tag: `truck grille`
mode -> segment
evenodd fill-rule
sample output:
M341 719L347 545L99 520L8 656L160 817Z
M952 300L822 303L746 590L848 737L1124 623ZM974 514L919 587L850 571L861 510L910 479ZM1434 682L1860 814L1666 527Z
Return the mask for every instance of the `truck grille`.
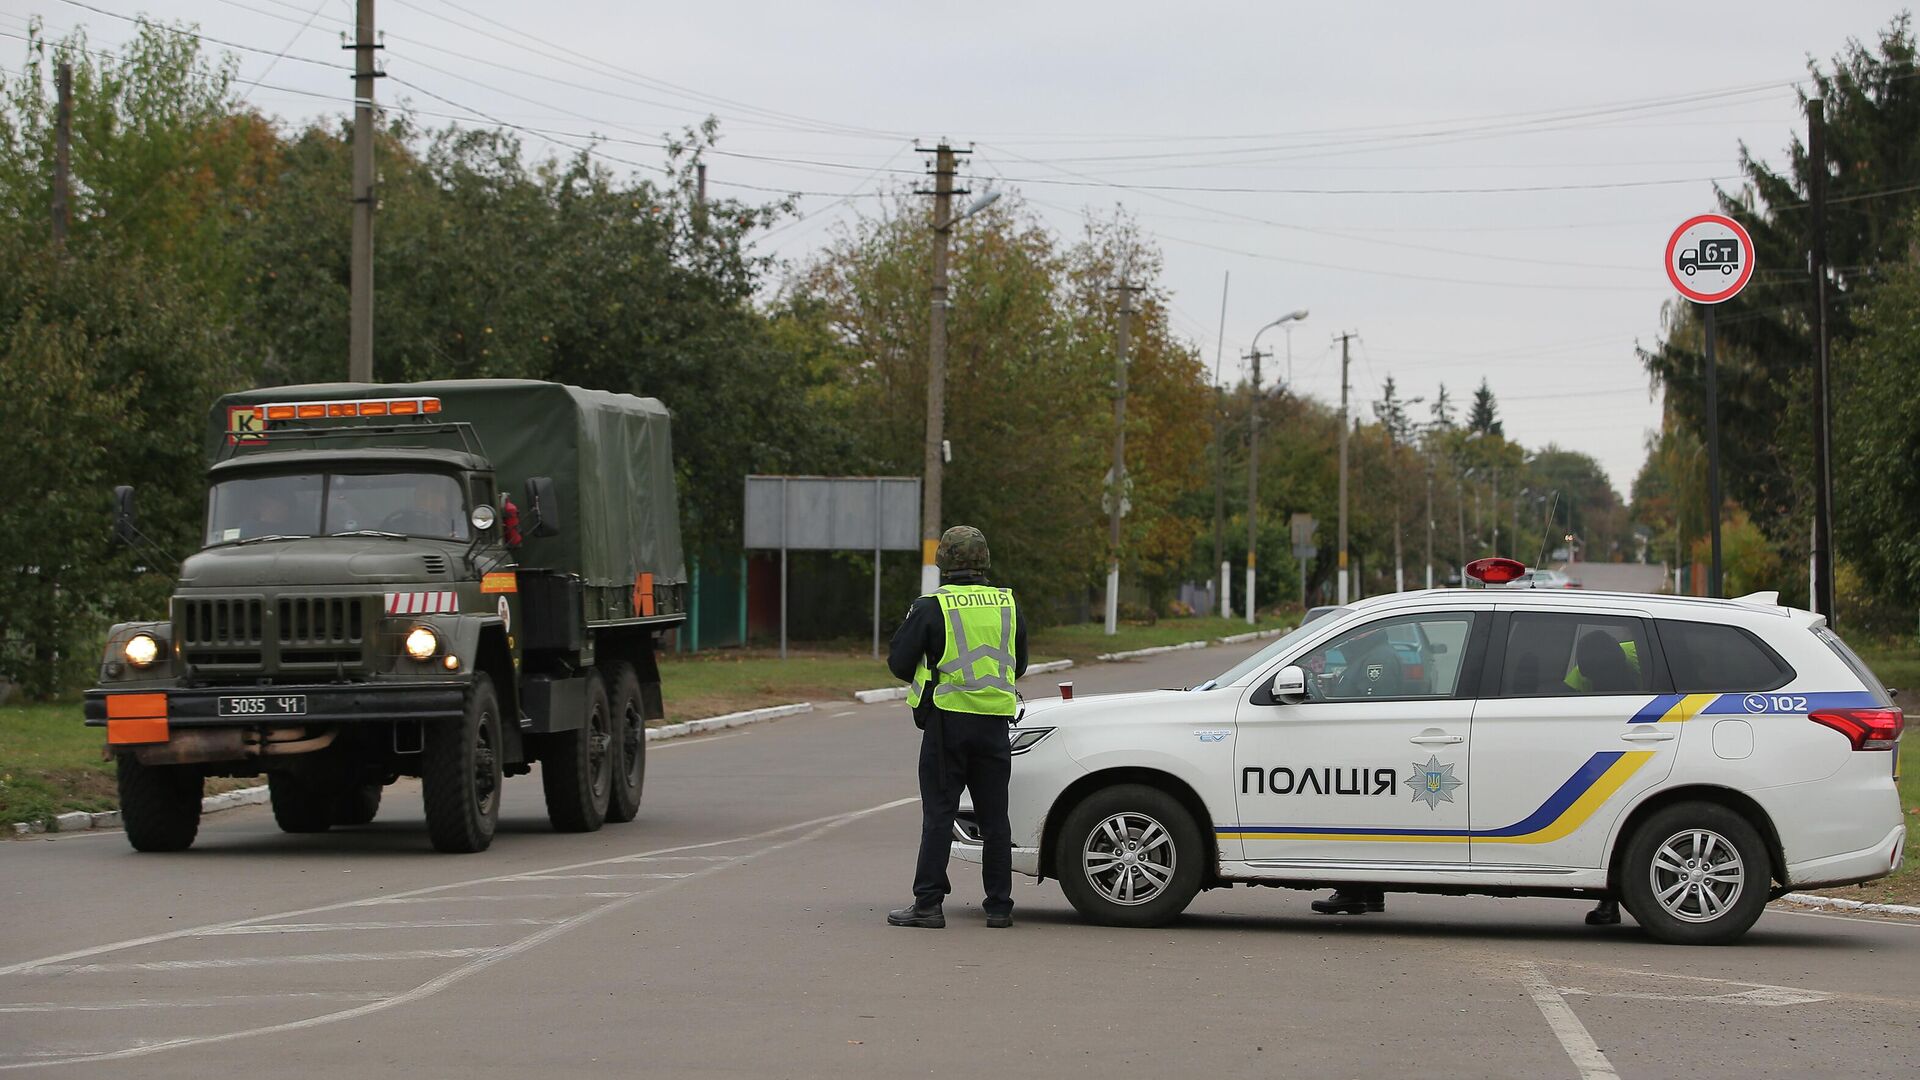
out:
M374 632L378 624L380 596L292 596L266 599L259 597L176 597L174 601L175 636L184 662L199 673L265 678L283 674L313 676L338 672L365 673L373 667Z

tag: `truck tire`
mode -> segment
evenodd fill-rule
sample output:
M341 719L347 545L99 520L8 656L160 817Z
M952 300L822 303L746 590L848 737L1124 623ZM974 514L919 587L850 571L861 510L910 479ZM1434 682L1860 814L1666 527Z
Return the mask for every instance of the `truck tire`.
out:
M613 729L612 748L616 754L612 769L612 784L606 816L607 821L618 823L630 822L637 816L642 796L646 763L646 717L637 673L631 664L622 664L615 668L611 684L610 711Z
M564 832L589 832L598 830L606 818L613 781L614 763L613 722L606 685L598 671L588 675L584 719L580 728L545 735L545 747L541 755L541 774L549 819L556 830Z
M501 722L497 697L489 675L477 673L467 691L465 713L459 720L428 726L423 752L421 776L424 808L431 840L436 850L449 853L471 853L487 850L497 827L503 778L501 754Z
M117 784L123 828L133 849L144 852L170 852L188 849L196 839L201 810L203 777L190 766L148 766L140 764L133 754L119 754L117 761Z
M294 834L322 833L328 831L334 822L335 789L289 773L273 773L268 776L270 801L275 822L283 832Z
M359 826L371 823L377 815L381 803L384 785L377 783L354 784L335 796L332 809L333 824L348 826Z

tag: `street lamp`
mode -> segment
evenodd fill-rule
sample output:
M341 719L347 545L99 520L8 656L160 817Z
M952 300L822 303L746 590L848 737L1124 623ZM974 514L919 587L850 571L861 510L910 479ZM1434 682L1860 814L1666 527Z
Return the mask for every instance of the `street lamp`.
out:
M1249 417L1249 463L1247 519L1248 545L1245 578L1245 598L1246 621L1251 625L1255 620L1255 578L1257 535L1258 452L1257 431L1261 355L1258 349L1259 338L1268 330L1304 320L1309 312L1303 308L1288 313L1260 328L1254 336L1250 357L1252 363ZM1223 596L1227 580L1227 566L1223 561L1222 570Z

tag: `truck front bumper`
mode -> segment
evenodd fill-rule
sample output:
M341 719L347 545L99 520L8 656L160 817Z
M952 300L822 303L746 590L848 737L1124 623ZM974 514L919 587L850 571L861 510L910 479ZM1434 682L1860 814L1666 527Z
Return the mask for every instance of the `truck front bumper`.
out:
M149 743L166 741L173 728L261 728L370 723L398 720L423 721L457 718L464 714L466 682L417 683L387 683L91 689L84 694L83 713L87 726L108 728L108 743ZM220 715L221 697L294 697L301 697L305 710L297 714L261 715Z

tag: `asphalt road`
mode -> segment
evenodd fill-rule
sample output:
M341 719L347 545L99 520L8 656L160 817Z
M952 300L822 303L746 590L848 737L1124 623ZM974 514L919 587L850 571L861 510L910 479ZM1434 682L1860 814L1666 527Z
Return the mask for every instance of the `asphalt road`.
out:
M1656 945L1633 927L1587 929L1579 902L1393 896L1388 914L1334 919L1312 915L1303 892L1243 888L1203 893L1180 923L1150 932L1081 925L1054 884L1015 884L1016 927L987 931L971 866L957 865L946 931L890 929L883 912L907 900L917 825L912 776L916 736L901 706L845 706L741 731L654 745L640 820L586 835L550 834L532 778L510 780L501 835L486 855L442 856L428 850L413 787L393 788L375 825L318 836L282 836L262 807L210 816L192 852L137 856L115 832L0 844L0 1070L87 1077L317 1076L512 1077L1294 1076L1309 1077L1912 1077L1920 1074L1920 925L1770 910L1740 945L1710 950ZM1080 693L1193 683L1246 654L1239 646L1073 671Z

